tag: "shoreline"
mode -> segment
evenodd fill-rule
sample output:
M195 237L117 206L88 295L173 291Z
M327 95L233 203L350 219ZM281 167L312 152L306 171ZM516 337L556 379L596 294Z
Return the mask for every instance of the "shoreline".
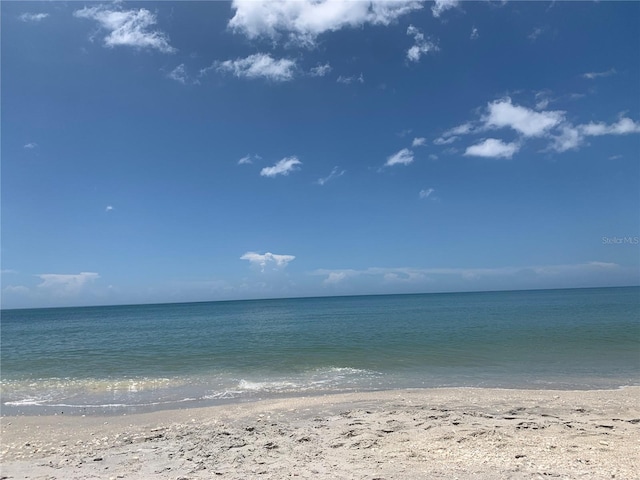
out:
M550 475L566 478L636 478L640 465L640 386L631 386L608 390L559 390L480 388L410 389L277 398L212 406L116 415L92 415L2 416L1 475L17 479L44 476L51 478L125 478L198 479L221 475L225 478L283 478L291 475L307 478L532 478Z

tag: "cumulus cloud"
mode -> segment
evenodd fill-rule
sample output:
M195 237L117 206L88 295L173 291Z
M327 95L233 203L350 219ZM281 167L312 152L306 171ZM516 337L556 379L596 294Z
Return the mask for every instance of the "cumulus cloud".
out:
M518 144L514 143L506 143L498 139L493 138L489 138L477 144L468 147L463 155L470 156L477 156L491 158L505 158L510 159L520 148Z
M623 135L635 133L640 133L640 123L638 123L629 118L621 117L616 123L609 125L602 123L592 123L581 125L579 128L584 135L590 136L613 135Z
M412 143L412 147L425 146L426 144L426 139L423 137L417 137L413 139Z
M107 205L109 206L106 206L105 211L108 212L115 210L113 209L115 208L111 205Z
M605 71L599 72L589 72L582 74L582 77L588 79L593 79L615 75L618 72L613 68L610 69Z
M549 111L537 112L528 108L512 104L511 98L508 97L488 104L488 113L483 119L485 127L489 129L507 127L515 130L526 137L537 137L545 135L548 131L563 122L565 113L561 111Z
M104 39L105 47L128 46L140 49L154 49L164 53L172 53L177 50L170 45L166 34L160 31L151 29L157 22L156 16L145 8L126 10L114 9L101 5L81 9L74 12L74 17L89 19L97 21L101 28L108 32Z
M385 161L385 166L404 165L408 165L414 161L414 155L412 151L406 148L405 148L388 157L386 163Z
M50 15L47 13L22 13L18 18L22 21L26 23L36 23L40 22L48 17Z
M454 8L458 6L459 2L458 0L435 0L435 4L432 6L431 10L434 17L438 18L444 12L450 9Z
M418 62L422 55L432 52L438 51L439 49L436 44L431 41L426 39L423 33L419 29L412 25L407 28L407 35L414 37L414 45L407 51L406 55L407 59L413 62Z
M43 281L38 286L39 289L47 290L56 295L66 296L69 295L74 295L80 292L84 287L101 277L98 273L90 272L82 272L78 274L43 274L35 275Z
M394 1L382 0L356 1L348 0L234 0L232 4L235 14L228 24L230 29L249 38L267 37L275 40L284 37L287 41L300 45L311 46L315 44L317 36L325 32L349 28L360 27L366 24L379 25L388 25L407 13L423 8L421 2L412 0L398 0Z
M288 264L296 258L294 255L285 255L275 254L268 252L261 254L254 252L247 252L240 257L241 260L247 260L253 265L260 267L261 271L264 272L267 265L271 266L275 269L285 268Z
M299 165L302 165L302 162L295 156L289 156L291 157L286 157L279 161L274 165L270 167L266 167L261 170L260 175L267 177L274 177L278 175L285 175L285 176L294 171L297 170Z
M343 170L340 170L337 166L332 169L331 173L327 176L319 179L316 182L318 185L323 186L329 181L335 178L337 178L341 176L347 171Z
M216 62L215 66L218 71L230 73L239 78L247 78L251 79L262 78L279 82L288 81L293 79L296 66L296 61L289 59L274 59L268 54L261 53L251 55L245 58L241 58L220 62Z

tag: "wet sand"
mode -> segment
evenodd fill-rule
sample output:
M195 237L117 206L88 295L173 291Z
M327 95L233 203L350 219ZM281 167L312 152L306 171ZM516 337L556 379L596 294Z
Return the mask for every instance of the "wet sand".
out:
M337 479L403 479L454 478L465 479L528 478L640 479L640 387L629 387L617 390L577 391L479 389L444 389L402 390L266 400L249 403L118 416L34 416L2 417L1 479L13 479L248 479L314 478Z

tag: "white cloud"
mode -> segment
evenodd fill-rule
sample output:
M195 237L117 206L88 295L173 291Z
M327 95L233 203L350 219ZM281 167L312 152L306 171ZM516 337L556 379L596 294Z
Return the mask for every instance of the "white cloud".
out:
M528 39L533 42L545 31L545 29L540 27L536 27L528 36Z
M475 156L497 158L506 158L510 159L519 149L521 147L515 143L505 143L498 139L489 138L477 144L468 147L463 155L470 156Z
M445 145L450 144L458 140L460 138L457 136L452 136L447 138L443 136L443 137L436 138L433 142L436 145Z
M602 72L589 72L582 74L582 77L588 79L593 79L615 75L618 72L613 68L610 69Z
M479 34L478 29L474 26L472 29L470 36L471 41L472 40L475 40L479 38Z
M34 142L29 142L22 147L25 149L34 149L38 147L38 144Z
M355 82L364 83L364 78L362 72L358 77L354 76L350 76L346 77L341 75L336 79L337 83L347 84L347 85Z
M312 68L310 71L310 75L316 77L322 77L326 75L331 72L332 68L329 63L325 63L327 64L317 66Z
M216 70L231 73L235 76L253 79L258 78L263 78L275 81L288 81L293 79L296 66L296 61L284 58L277 60L271 57L269 54L260 53L251 55L245 58L240 58L216 63Z
M38 14L30 13L24 13L19 16L20 20L24 22L38 23L47 18L50 15L47 13L36 13Z
M105 209L106 212L109 212L114 210L114 207L110 205L108 205Z
M564 152L570 150L576 149L584 143L584 137L579 130L569 125L562 125L560 128L560 134L552 136L553 141L550 148L558 152Z
M511 266L492 268L469 268L447 267L423 268L399 267L373 267L361 270L345 269L319 269L313 272L312 275L327 277L322 281L326 285L342 283L346 280L361 277L369 277L378 278L385 281L394 280L402 280L416 282L433 281L434 279L443 280L448 277L461 279L471 282L482 282L477 285L481 288L486 288L485 280L489 278L497 279L501 277L506 280L518 277L530 279L531 275L535 277L542 278L569 276L596 275L605 271L618 271L622 269L619 264L609 262L591 261L583 263L516 267ZM456 283L458 289L460 284Z
M634 133L640 133L640 123L636 123L631 119L624 117L614 124L609 125L602 123L591 123L579 126L580 129L583 134L589 136L614 135L624 135Z
M425 39L424 34L419 29L412 25L407 28L407 35L414 37L414 45L406 52L407 59L414 62L418 62L421 56L430 52L434 52L439 50L438 46L429 40Z
M82 272L78 274L43 274L35 275L43 281L38 286L38 288L47 290L56 295L64 296L77 294L87 285L101 277L98 273L88 272Z
M260 175L267 177L274 177L278 175L287 175L293 171L297 170L299 165L303 164L295 155L290 157L286 157L279 161L274 165L270 167L266 167L261 170Z
M435 0L435 4L432 6L431 10L434 17L438 18L441 14L447 10L457 7L459 0Z
M483 119L486 128L500 128L507 127L513 129L527 137L535 137L544 136L549 130L563 122L565 112L559 111L551 111L537 112L528 108L512 104L511 100L508 96L507 98L492 102L488 104L488 113Z
M185 84L187 83L188 77L184 64L180 64L167 74L167 77L180 83Z
M423 137L417 137L413 139L412 143L412 147L425 146L426 144L426 139Z
M267 37L275 40L284 36L290 42L300 45L313 46L317 36L325 32L362 26L366 24L381 25L388 25L403 15L423 7L421 2L412 0L398 0L394 1L382 0L356 1L348 0L234 0L232 4L235 13L228 25L234 32L243 34L249 38Z
M101 6L85 7L74 12L74 17L90 19L97 21L103 29L107 30L108 34L104 38L104 42L107 47L128 46L140 49L155 49L163 53L172 53L176 51L169 43L167 36L160 31L149 29L157 23L156 16L146 9L142 8L138 10L116 10Z
M398 152L388 157L385 166L404 165L408 165L413 162L414 158L412 150L405 148Z
M335 178L337 178L341 176L347 171L343 170L339 170L337 166L332 169L332 170L330 174L326 177L318 179L316 182L318 185L323 186L329 181Z
M252 164L254 159L255 160L260 160L263 158L256 154L247 154L247 155L238 160L237 164L240 165L248 164Z
M252 264L260 267L260 268L263 273L268 264L273 266L274 269L285 268L287 264L294 260L296 257L292 255L285 255L275 254L268 252L261 254L254 252L247 252L240 257L241 260L247 260Z
M424 189L419 192L419 197L422 199L428 198L436 191L432 188L427 188L429 189Z
M16 286L12 285L8 285L3 289L6 293L10 294L19 295L28 295L30 292L29 288L24 286L18 285Z

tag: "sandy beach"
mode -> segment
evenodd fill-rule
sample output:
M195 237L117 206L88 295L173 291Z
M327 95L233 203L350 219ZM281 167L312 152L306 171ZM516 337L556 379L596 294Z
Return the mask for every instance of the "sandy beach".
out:
M635 479L640 471L640 387L600 391L461 389L400 390L271 400L213 407L116 416L41 416L7 417L2 418L2 479L118 479L291 478L373 479L452 478L598 478Z

